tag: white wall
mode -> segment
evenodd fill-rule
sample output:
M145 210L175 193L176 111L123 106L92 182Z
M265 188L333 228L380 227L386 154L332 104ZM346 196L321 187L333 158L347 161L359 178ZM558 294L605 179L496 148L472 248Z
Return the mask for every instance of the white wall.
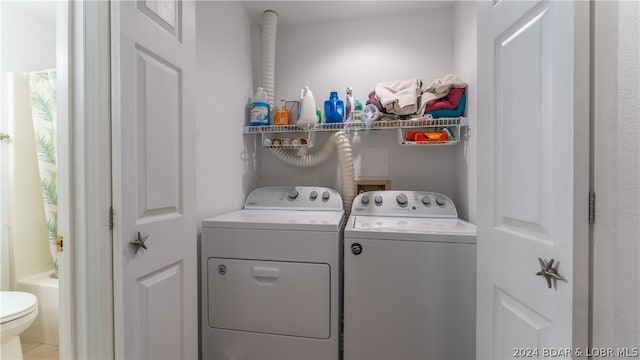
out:
M454 200L460 217L475 224L477 209L477 143L476 128L481 125L478 123L476 98L477 90L477 30L476 5L474 1L461 1L456 3L454 10L455 35L454 39L455 49L454 47L455 72L468 82L467 95L467 106L465 116L469 118L469 127L463 128L465 141L456 146L456 150L454 158L454 174L455 196Z
M332 90L337 91L343 100L346 87L352 85L355 98L365 99L378 82L405 79L420 76L426 84L454 70L453 57L453 16L451 8L425 13L412 13L373 18L282 28L278 30L277 45L275 99L297 99L303 86L307 85L311 87L319 109Z
M640 173L640 89L640 4L635 1L621 1L619 5L618 56L618 102L617 137L618 141L617 156L617 243L616 304L615 323L616 347L637 347L640 343Z
M245 120L245 108L253 91L251 59L251 43L249 18L238 2L197 2L197 47L198 87L197 110L197 214L199 220L225 212L242 208L247 191L255 187L255 148L252 137L243 137L241 128Z
M278 28L276 64L275 99L298 99L302 86L309 85L316 99L316 107L320 109L332 90L339 92L342 99L347 86L353 86L354 97L364 101L379 81L401 80L419 76L426 84L455 70L454 53L453 8L446 8L428 12L400 14L374 18ZM454 159L455 147L425 147L413 148L401 147L398 143L398 134L394 131L357 132L358 139L352 140L356 163L356 174L367 178L379 173L384 178L390 178L392 189L439 191L454 197ZM337 160L335 156L325 163L315 168L303 169L283 164L265 149L260 148L258 152L259 185L317 185L339 188ZM358 167L358 156L375 156L381 151L386 152L387 161L378 161L374 167ZM319 134L316 147L322 146L328 134Z
M55 21L51 20L55 13L55 7L42 2L33 2L25 4L15 1L2 1L2 28L0 32L2 48L2 72L27 72L55 68L56 62L56 30ZM48 11L53 13L40 16L29 11L37 7L39 12Z

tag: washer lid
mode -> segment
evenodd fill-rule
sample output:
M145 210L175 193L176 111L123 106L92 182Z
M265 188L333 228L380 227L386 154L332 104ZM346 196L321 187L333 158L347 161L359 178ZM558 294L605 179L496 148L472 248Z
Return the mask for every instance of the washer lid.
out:
M396 217L358 216L352 216L345 228L345 237L368 239L380 239L422 241L452 242L475 243L476 230L476 226L460 219L438 218L418 218Z
M325 231L339 231L342 224L343 216L344 211L302 211L280 210L241 210L234 212L203 220L202 225L205 228L224 228L247 229L284 230Z
M11 321L27 315L37 309L37 298L32 294L23 292L9 291L2 291L0 294L0 323L3 323Z

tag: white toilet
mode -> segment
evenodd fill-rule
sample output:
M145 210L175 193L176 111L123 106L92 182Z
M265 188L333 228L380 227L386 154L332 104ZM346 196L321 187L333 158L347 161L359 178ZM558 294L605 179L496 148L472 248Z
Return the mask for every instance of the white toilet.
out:
M19 335L31 325L35 319L38 313L37 307L38 303L36 296L30 293L10 291L1 291L0 296L0 359L23 359L21 345Z

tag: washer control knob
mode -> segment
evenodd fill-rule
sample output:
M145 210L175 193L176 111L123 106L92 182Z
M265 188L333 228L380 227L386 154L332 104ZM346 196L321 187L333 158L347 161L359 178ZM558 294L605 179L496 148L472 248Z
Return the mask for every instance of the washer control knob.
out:
M397 203L402 207L406 206L408 202L408 199L406 195L404 194L399 194L396 198Z
M317 199L318 195L317 190L316 192L315 190L311 192L310 195L310 199L313 200Z
M376 205L381 205L383 200L382 196L380 195L376 195L374 198L374 203L375 201Z
M361 203L366 205L367 204L368 204L370 200L369 196L365 195L364 194L361 198Z
M446 202L445 198L441 196L437 196L436 198L436 202L438 206L444 206Z
M431 199L428 195L424 195L426 196L423 196L421 200L422 202L425 206L429 206L431 203Z
M287 195L290 200L293 200L297 198L299 194L297 190L295 189L291 189L288 193Z
M326 201L330 198L330 193L328 191L324 191L322 195L322 199Z

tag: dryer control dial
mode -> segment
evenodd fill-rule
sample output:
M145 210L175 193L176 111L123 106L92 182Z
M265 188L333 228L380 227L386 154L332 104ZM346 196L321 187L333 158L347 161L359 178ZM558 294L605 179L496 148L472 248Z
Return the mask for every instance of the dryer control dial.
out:
M443 206L447 203L446 202L445 198L441 196L437 196L436 199L436 201L437 205L442 207Z
M324 191L322 195L322 199L325 201L327 201L330 197L330 193L328 191Z
M311 200L315 200L318 196L317 190L316 192L315 190L310 193L310 198Z
M427 206L431 205L431 200L430 196L426 195L424 196L423 196L421 200L424 205Z
M290 200L293 200L297 198L299 194L297 190L295 189L291 189L288 193L287 195Z
M374 197L374 201L376 205L381 205L383 200L383 199L381 195L377 195Z
M370 200L369 196L365 195L361 197L361 203L365 205L367 205L370 201Z
M403 207L407 206L408 202L408 199L406 195L404 194L399 194L396 198L396 200L399 206Z

